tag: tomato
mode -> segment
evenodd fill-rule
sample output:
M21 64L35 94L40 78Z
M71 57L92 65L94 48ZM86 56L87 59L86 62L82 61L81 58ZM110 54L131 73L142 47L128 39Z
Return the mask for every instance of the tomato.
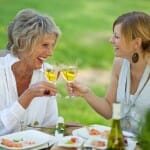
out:
M70 139L72 143L76 143L77 142L77 138L75 137L73 137Z

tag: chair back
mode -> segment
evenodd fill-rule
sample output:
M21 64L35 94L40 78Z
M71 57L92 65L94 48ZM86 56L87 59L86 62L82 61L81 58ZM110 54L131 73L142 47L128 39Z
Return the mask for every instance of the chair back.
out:
M10 52L7 50L0 50L0 57L3 57L4 56L8 53Z

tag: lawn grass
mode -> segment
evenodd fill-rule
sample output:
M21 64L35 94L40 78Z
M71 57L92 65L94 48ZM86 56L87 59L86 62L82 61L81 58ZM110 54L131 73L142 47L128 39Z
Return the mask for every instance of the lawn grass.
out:
M99 67L105 69L110 69L112 64L113 56L113 52L111 44L109 44L108 40L112 33L112 24L115 18L119 15L125 12L130 11L137 10L144 11L149 13L150 9L149 8L150 4L149 0L142 0L144 1L138 0L134 1L128 0L78 0L75 1L71 0L62 0L64 1L56 0L43 0L45 1L37 0L4 0L0 0L0 17L1 21L0 28L0 49L4 49L6 44L6 32L8 23L9 23L20 9L27 8L33 8L41 12L52 16L60 28L62 32L62 36L55 50L54 57L59 61L70 61L73 59L77 59L80 63L80 68L91 67Z
M83 98L79 97L75 97L70 99L65 97L68 96L68 95L66 91L65 84L67 83L63 82L60 82L62 83L58 83L59 90L59 94L62 96L59 98L58 97L59 113L60 115L65 116L65 120L68 122L74 121L77 122L84 124L90 124L94 123L97 124L110 125L110 120L106 120L106 119L95 112L87 103ZM103 97L106 90L107 86L99 86L95 85L90 88L99 96Z
M77 60L80 69L90 68L94 68L105 69L110 70L112 65L113 57L113 50L111 45L108 41L112 33L112 24L116 17L123 13L130 11L136 10L143 11L150 13L150 9L149 8L150 4L149 0L110 0L45 0L0 0L0 49L4 49L7 42L7 37L6 39L7 31L7 27L8 23L12 20L18 11L24 8L33 8L41 12L52 16L60 28L62 32L62 36L59 41L55 49L53 57L59 62L69 62ZM109 122L95 112L91 108L84 100L80 98L76 98L76 100L66 100L62 97L58 102L60 115L64 116L65 120L69 121L70 120L88 124L93 123L109 124ZM102 85L97 84L95 87L91 87L95 92L98 96L104 96L107 88ZM59 84L61 92L65 94L65 89L64 84L61 85ZM50 61L50 57L49 59L46 61Z

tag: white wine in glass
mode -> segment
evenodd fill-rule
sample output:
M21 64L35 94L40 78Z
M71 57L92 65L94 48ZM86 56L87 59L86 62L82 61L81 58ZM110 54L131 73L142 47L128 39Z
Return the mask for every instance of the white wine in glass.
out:
M76 78L77 74L77 66L67 66L69 67L65 67L62 69L62 73L64 78L67 82L71 82Z
M51 69L47 69L45 72L45 75L48 81L52 82L56 82L59 76L59 74L58 76L59 72L55 70Z
M46 63L45 65L44 63L44 74L48 82L50 82L54 84L56 84L56 82L58 79L60 75L60 70L59 66L55 65L51 65ZM61 94L57 93L56 96L57 98L61 97Z
M44 73L46 78L49 82L56 83L57 79L58 80L60 72L58 67L54 65L54 66L53 66L48 65L44 66Z
M77 66L72 66L74 65L70 66L67 66L63 67L61 71L64 79L68 82L70 82L74 81L77 75ZM74 97L75 96L70 96L68 97L69 96L65 97L68 99L69 97L70 99Z

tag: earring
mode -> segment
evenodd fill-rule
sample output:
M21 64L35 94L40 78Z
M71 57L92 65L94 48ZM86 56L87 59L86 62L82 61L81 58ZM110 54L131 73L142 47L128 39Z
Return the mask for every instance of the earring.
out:
M138 53L134 53L132 56L132 61L133 63L137 63L139 59L139 57Z

